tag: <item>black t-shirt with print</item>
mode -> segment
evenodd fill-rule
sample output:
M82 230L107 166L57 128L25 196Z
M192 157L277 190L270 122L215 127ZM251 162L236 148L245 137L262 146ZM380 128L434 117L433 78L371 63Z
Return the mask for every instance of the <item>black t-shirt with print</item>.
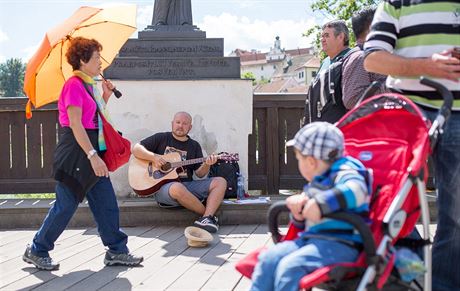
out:
M148 150L156 154L164 155L173 152L179 152L181 156L182 160L188 160L198 158L202 158L203 156L201 147L199 143L189 137L187 141L180 141L174 138L171 132L161 132L163 133L158 133L144 139L139 143L143 146ZM180 180L183 181L193 181L193 172L197 170L201 165L201 163L196 164L185 166L186 172L185 171L179 174Z

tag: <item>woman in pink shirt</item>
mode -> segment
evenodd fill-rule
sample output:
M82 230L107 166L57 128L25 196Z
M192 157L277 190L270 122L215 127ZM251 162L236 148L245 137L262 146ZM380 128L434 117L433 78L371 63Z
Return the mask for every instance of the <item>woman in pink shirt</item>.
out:
M107 265L125 265L132 266L139 265L144 258L130 254L127 245L127 235L119 229L119 210L113 187L110 180L108 168L102 159L105 149L101 123L97 108L105 115L105 105L108 101L114 88L113 84L109 81L102 81L103 95L99 94L94 78L101 73L101 61L100 52L102 48L101 44L95 40L78 37L72 40L66 54L67 61L72 67L74 76L70 77L64 85L58 102L59 122L62 128L60 138L54 154L54 177L57 181L56 188L56 201L50 209L41 227L36 234L31 245L28 245L22 259L41 270L54 270L59 268L59 263L54 262L49 255L49 251L54 248L54 243L66 227L78 207L79 202L86 198L97 224L99 234L103 243L108 249L103 262Z

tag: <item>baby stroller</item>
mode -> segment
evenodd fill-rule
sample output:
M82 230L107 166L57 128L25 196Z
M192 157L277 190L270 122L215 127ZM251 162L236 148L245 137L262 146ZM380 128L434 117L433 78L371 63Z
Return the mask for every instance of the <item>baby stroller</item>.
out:
M299 283L299 289L308 290L315 286L328 290L423 290L421 285L415 280L409 283L402 281L395 268L395 257L397 245L422 247L425 270L423 286L425 290L431 290L431 259L428 203L425 194L425 184L428 175L427 166L428 155L434 146L452 107L452 95L444 86L422 77L421 83L434 88L444 97L444 103L431 127L416 105L406 97L398 94L384 94L372 97L349 112L337 122L337 127L341 129L345 137L345 153L361 160L368 169L372 169L374 178L368 221L355 214L343 212L328 214L328 218L341 220L351 224L360 234L363 240L362 251L356 262L335 264L321 268L303 277ZM280 234L278 226L278 216L288 210L284 202L272 205L269 211L269 229L275 243L285 240L295 239L300 231L290 224L285 235ZM252 252L236 264L236 269L250 279L258 256L264 248L260 248ZM423 225L422 238L417 240L407 238L412 232L420 216Z

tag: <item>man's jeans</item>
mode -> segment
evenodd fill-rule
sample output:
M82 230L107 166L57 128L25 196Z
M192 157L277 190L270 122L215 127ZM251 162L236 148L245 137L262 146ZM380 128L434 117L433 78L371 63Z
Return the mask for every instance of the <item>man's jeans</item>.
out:
M92 213L97 225L99 234L104 245L108 247L112 253L128 253L127 242L128 236L119 229L119 209L113 187L109 178L101 177L94 187L87 193L86 197ZM45 219L41 227L36 234L33 240L32 249L33 254L44 257L49 256L48 252L54 248L54 243L66 227L78 207L78 202L74 194L63 183L57 183L56 188L56 200Z
M283 242L276 245L263 252L259 256L259 262L256 266L252 276L253 284L250 291L268 291L275 290L279 291L298 290L298 285L301 278L306 275L324 266L340 262L354 262L357 258L359 253L357 249L335 241L316 239L304 239L300 238L296 240Z
M456 267L460 261L460 112L453 112L448 120L443 134L439 140L434 152L433 157L435 169L435 183L437 190L437 199L438 215L437 228L434 240L433 249L433 290L437 291L440 290L460 290L460 273ZM435 111L425 110L424 112L429 119L433 120L437 112Z

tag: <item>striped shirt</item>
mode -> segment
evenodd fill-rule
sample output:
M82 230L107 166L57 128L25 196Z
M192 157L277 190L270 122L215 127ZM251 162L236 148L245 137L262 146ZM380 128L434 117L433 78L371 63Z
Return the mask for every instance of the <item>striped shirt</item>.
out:
M364 47L367 54L376 50L384 50L406 58L428 58L435 54L460 45L460 1L419 0L415 1L405 0L386 0L381 2L375 14L371 29ZM431 88L420 84L418 78L412 77L390 76L387 79L387 87L401 90L415 102L422 105L433 108L439 108L442 103L442 97ZM455 99L453 109L460 110L460 83L444 79L434 79L448 88L454 95Z
M387 76L366 71L364 67L364 52L361 50L355 50L343 61L342 76L342 99L345 107L350 110L357 104L362 95L372 82L377 81L381 83L378 90L373 94L376 95L386 92L384 84Z
M330 168L323 174L315 177L312 182L305 186L304 193L312 199L315 199L319 206L322 215L340 211L346 211L358 214L366 214L369 210L369 196L372 190L372 179L370 174L359 160L347 156L341 158L333 163ZM345 239L356 241L361 241L359 235L354 233L353 227L347 223L341 221L324 218L316 223L307 220L305 229L307 233L324 233Z

